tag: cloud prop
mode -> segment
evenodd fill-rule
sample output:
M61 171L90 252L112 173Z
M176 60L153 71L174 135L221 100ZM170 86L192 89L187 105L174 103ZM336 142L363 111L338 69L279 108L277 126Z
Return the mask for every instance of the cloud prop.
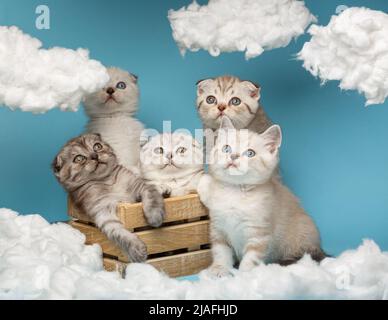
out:
M63 223L51 225L39 215L21 216L10 210L0 208L0 299L388 299L388 252L382 252L373 241L367 240L356 250L348 250L336 258L327 258L319 265L307 256L296 264L286 267L275 265L262 265L249 272L243 273L236 271L234 277L222 279L214 279L209 277L206 271L202 272L199 282L181 281L169 278L149 265L133 264L126 269L126 279L120 279L118 273L103 271L101 255L101 248L97 245L85 246L85 236L68 225Z
M84 49L73 50L59 47L44 50L40 41L24 33L16 27L10 27L0 26L0 104L6 105L13 110L18 109L35 113L42 113L58 107L62 110L76 111L83 97L103 87L109 81L109 76L104 66L98 61L89 59L89 52Z
M266 50L288 46L291 40L304 33L306 28L316 19L305 6L303 1L291 0L209 0L209 4L201 6L195 1L191 4L176 11L170 9L168 16L173 32L173 36L179 47L183 56L187 50L196 51L202 49L207 50L213 56L217 56L222 52L245 51L246 60L260 55Z
M339 88L346 90L356 90L367 98L366 105L383 103L388 95L388 14L370 9L353 7L347 9L337 16L333 16L327 26L320 26L314 25L310 27L311 40L305 44L298 56L307 70L315 76L321 78L323 82L334 80L340 81Z

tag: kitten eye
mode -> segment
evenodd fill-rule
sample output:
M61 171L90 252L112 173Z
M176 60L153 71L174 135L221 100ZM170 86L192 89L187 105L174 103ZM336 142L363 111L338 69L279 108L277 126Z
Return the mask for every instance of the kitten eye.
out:
M164 149L161 147L157 148L155 148L154 151L155 154L163 154L164 153Z
M213 96L208 96L206 100L207 103L210 104L215 104L217 101L215 97Z
M225 153L231 153L232 152L232 148L228 145L226 145L222 148L222 152Z
M251 158L255 156L256 154L256 152L254 150L250 149L246 151L245 151L243 155L249 157L247 158Z
M74 158L73 162L76 163L81 164L85 162L86 161L86 157L82 155L78 155Z
M236 97L235 97L231 99L230 104L235 106L239 106L241 103L241 99L240 99Z
M184 154L187 150L185 147L181 147L177 149L177 153L180 154Z
M122 89L123 90L127 88L125 87L127 87L125 82L118 82L116 86L118 89Z
M102 150L103 148L103 147L100 143L96 143L93 147L93 150L96 152L98 152Z

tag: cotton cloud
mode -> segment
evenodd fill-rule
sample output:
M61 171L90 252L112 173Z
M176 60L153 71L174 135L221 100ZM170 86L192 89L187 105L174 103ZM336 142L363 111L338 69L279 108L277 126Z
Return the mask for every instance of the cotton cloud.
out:
M0 299L305 299L388 299L388 253L381 251L373 241L367 240L356 250L345 251L339 258L327 258L319 265L307 256L294 265L286 267L275 265L262 265L247 273L240 273L236 271L234 277L217 280L209 277L206 271L202 272L199 282L181 281L169 278L149 265L133 264L126 269L126 279L121 279L117 272L107 272L103 270L101 258L101 247L84 245L85 237L79 232L68 225L60 223L51 225L39 215L21 216L10 210L0 208Z
M305 44L302 50L297 57L304 62L303 66L315 76L320 77L323 82L334 80L340 81L340 88L346 90L356 90L367 98L366 105L383 103L388 95L388 15L380 11L354 7L346 10L337 16L333 16L327 26L320 26L314 25L308 30L312 37L310 41Z
M93 92L103 87L110 78L106 70L99 61L89 59L89 52L84 49L73 50L57 47L43 50L41 41L24 33L16 27L1 27L0 29L0 103L12 109L19 109L36 113L42 113L58 107L62 110L68 110L75 111L85 95Z
M168 16L173 32L173 36L179 47L182 54L185 54L186 50L197 51L201 49L207 50L213 56L217 56L222 52L245 51L246 60L260 55L266 50L287 46L291 40L304 33L306 28L316 19L305 6L303 1L291 0L209 0L209 4L201 6L195 1L191 4L176 11L170 9Z

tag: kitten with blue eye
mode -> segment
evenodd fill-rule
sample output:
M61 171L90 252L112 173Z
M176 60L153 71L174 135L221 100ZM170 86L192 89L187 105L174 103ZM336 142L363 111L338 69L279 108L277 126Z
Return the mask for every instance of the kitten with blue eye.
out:
M101 90L86 97L84 103L86 113L89 118L87 128L87 132L92 133L99 133L102 137L114 150L120 164L131 170L136 172L139 160L140 142L140 135L144 128L142 123L134 118L138 108L139 98L139 89L137 83L137 77L125 71L118 68L113 67L108 69L110 80L108 84Z
M164 215L164 202L162 197L154 186L146 184L144 180L135 175L131 171L120 165L112 148L102 140L99 134L87 134L71 140L65 145L56 157L52 165L54 173L57 179L69 194L74 203L90 217L101 231L112 241L118 245L128 256L130 262L142 262L146 260L147 256L146 246L137 236L126 229L116 215L117 204L121 202L134 203L141 199L143 204L143 209L146 220L151 226L156 227L161 226Z
M262 133L271 126L271 122L260 105L261 89L259 86L250 81L245 81L233 76L224 76L215 78L202 80L197 83L197 110L204 125L204 129L210 129L215 130L219 129L223 116L227 116L231 121L236 129L246 129L258 133Z
M202 202L209 208L211 221L211 235L213 263L209 270L214 275L220 277L228 275L236 262L240 263L238 268L242 271L248 271L262 263L278 263L282 265L286 265L296 262L305 254L309 254L317 261L324 259L326 255L321 248L319 232L310 216L303 210L298 200L287 187L283 185L277 177L277 169L279 161L279 150L282 138L280 127L276 125L272 126L263 133L259 134L246 130L235 130L231 128L229 123L229 129L220 129L216 144L211 153L209 168L209 173L201 178L198 188L198 193Z
M192 193L196 193L198 182L203 173L203 155L202 146L189 134L176 132L174 133L165 133L154 136L142 147L140 158L141 158L140 165L142 176L148 183L156 186L161 194L167 197L172 197L183 196Z

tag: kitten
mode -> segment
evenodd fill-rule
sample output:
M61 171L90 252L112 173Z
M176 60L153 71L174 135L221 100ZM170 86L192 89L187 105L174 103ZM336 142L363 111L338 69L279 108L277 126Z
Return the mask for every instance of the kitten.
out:
M212 151L209 167L209 175L204 175L201 179L198 187L198 191L201 201L209 208L211 220L211 232L213 263L210 269L211 273L217 276L227 276L237 259L240 263L239 270L248 271L261 263L279 263L283 265L290 264L300 259L305 253L309 253L313 259L319 261L326 257L320 246L320 238L319 233L313 221L305 212L300 205L298 199L276 178L279 159L279 150L281 143L281 131L279 125L269 127L262 135L245 130L220 130L216 145Z
M264 132L271 125L271 121L269 120L259 102L260 98L260 87L252 82L248 81L243 81L236 77L232 76L223 76L212 79L208 79L202 80L197 83L197 106L200 117L204 125L205 129L217 130L220 126L222 116L225 115L229 117L236 129L248 129L253 132L260 133Z
M164 196L183 196L192 193L196 193L198 182L203 173L203 154L201 145L189 134L175 132L174 134L166 133L154 136L141 148L140 165L143 178L149 183L155 185Z
M161 225L164 217L164 203L163 199L155 187L148 185L141 179L119 164L112 148L102 140L99 134L86 134L68 142L56 157L53 163L54 174L69 194L76 205L92 218L95 223L107 237L118 245L127 254L131 262L142 262L146 260L147 256L146 246L136 235L125 229L116 215L116 207L119 202L133 203L142 198L145 218L151 226L157 227Z
M92 133L99 133L105 141L111 145L117 157L120 164L129 169L135 171L139 161L140 141L139 143L140 135L144 128L142 124L137 119L133 118L138 109L139 95L139 91L137 83L137 77L127 72L114 67L107 69L111 79L108 84L101 90L86 97L84 103L86 113L90 119L87 128L87 132Z

